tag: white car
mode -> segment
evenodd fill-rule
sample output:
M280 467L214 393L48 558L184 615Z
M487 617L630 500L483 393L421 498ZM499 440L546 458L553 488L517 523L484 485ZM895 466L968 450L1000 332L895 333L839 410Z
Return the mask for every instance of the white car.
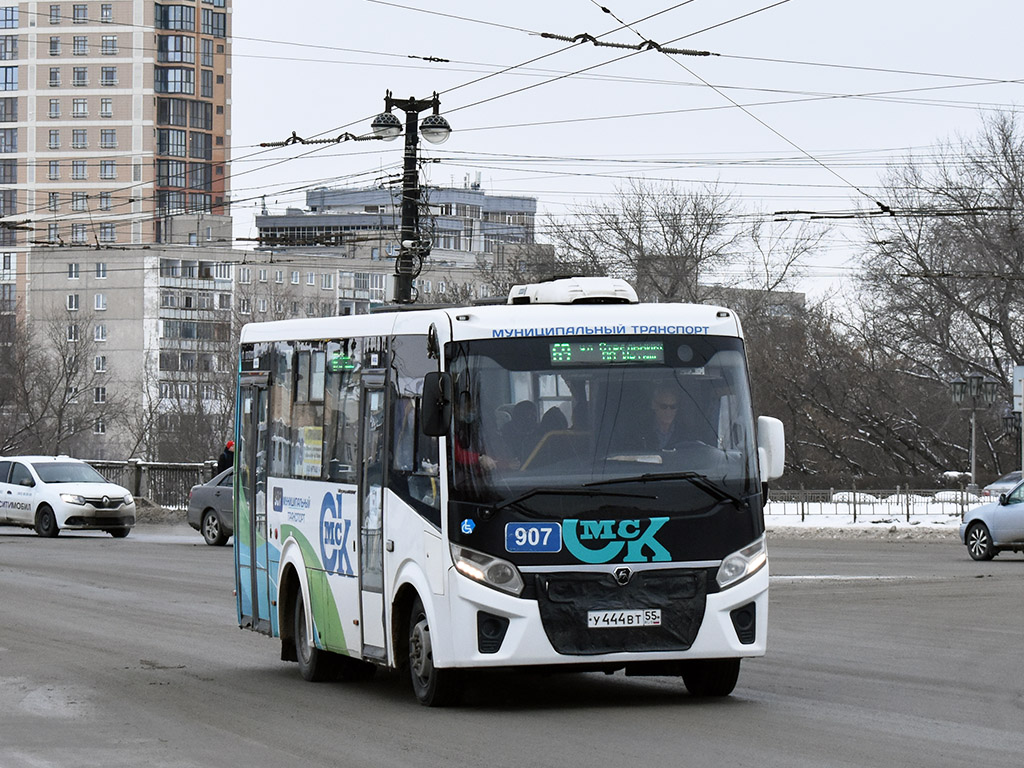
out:
M65 456L19 456L0 458L0 524L33 527L39 536L54 537L63 529L102 530L117 538L126 537L136 521L136 507L133 495L123 487L109 482L85 462Z

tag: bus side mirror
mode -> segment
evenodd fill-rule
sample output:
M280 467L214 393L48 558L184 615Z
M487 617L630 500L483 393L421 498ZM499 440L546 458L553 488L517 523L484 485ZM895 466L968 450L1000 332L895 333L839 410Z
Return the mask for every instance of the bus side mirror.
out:
M451 376L445 372L430 372L424 376L421 406L421 418L422 430L425 435L436 437L446 435L452 420L453 406L452 400L453 388Z
M758 420L757 439L759 467L762 483L782 477L784 470L785 453L784 436L784 426L782 422L774 417L760 416Z

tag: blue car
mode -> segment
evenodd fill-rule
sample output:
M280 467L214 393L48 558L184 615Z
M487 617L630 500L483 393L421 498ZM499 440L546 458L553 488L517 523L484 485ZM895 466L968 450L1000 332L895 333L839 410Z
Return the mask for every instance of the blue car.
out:
M1002 551L1024 552L1024 482L1020 482L1008 492L1000 495L998 500L975 507L967 512L959 528L960 540L967 546L970 556L976 560L989 560Z

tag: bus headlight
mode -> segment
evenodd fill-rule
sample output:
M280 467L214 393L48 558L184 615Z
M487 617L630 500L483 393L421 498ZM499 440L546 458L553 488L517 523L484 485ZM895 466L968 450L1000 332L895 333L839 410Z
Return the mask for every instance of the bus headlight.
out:
M517 568L508 561L452 543L451 550L454 565L458 571L469 578L499 590L518 596L524 588L523 580Z
M729 555L724 559L717 572L716 580L720 588L727 588L745 579L759 570L767 561L766 537L762 536L751 544Z

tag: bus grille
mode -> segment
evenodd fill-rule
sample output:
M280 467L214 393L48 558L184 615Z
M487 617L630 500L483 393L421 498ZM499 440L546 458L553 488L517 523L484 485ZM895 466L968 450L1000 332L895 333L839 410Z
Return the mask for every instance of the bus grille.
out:
M536 574L536 593L543 625L549 641L559 654L590 655L619 652L679 651L689 649L699 631L705 611L708 577L706 570L692 569L638 571L622 586L613 574L599 573ZM661 625L648 627L588 628L588 611L654 609L661 609Z

